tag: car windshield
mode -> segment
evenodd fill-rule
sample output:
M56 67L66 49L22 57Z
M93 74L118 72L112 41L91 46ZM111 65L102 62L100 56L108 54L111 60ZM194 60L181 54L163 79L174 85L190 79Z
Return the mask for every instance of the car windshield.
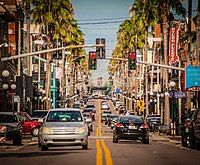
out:
M95 108L95 106L91 104L92 105L86 105L86 108Z
M18 119L16 115L0 114L0 123L17 123L18 121Z
M43 118L47 115L48 111L34 111L33 113L33 117L42 118Z
M124 117L120 117L119 120L120 123L125 123L123 124L132 123L141 123L142 121L143 120L139 117L133 116L126 116L128 117L122 116Z
M85 109L84 108L83 113L89 112L92 112L94 110L90 108L91 109Z
M80 112L79 111L75 111L69 110L71 111L50 111L47 117L47 120L45 121L50 122L83 122L83 119Z

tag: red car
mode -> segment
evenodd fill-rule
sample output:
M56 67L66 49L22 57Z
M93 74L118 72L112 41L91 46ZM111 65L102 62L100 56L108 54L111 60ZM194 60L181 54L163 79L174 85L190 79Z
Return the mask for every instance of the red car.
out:
M26 112L20 112L19 115L22 122L23 130L23 134L31 134L33 136L38 136L38 132L40 127L42 123L43 122L40 122L33 120L32 119Z

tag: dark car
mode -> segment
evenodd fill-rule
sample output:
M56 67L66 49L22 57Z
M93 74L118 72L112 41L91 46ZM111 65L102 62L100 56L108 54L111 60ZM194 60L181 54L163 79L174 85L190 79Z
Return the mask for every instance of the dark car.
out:
M147 144L149 143L149 129L147 124L138 116L130 115L122 116L124 115L120 116L117 122L114 127L113 132L113 143L118 143L118 140L122 139L129 140L141 140L142 143Z
M190 148L195 148L199 147L200 141L200 109L196 109L191 111L191 118L186 118L186 120L183 127L182 136L182 145L185 146L189 147Z
M92 118L93 121L95 121L95 116L96 110L95 112L94 108L84 108L82 112L83 113L89 113L91 118Z
M112 121L114 118L118 118L119 115L115 114L108 114L106 118L105 125L106 123L109 127L111 125Z
M47 115L48 111L49 110L34 110L31 118L34 120L41 122L43 122L44 117Z
M148 115L146 118L147 123L149 127L150 132L151 131L154 131L158 130L159 125L160 127L161 121L161 116L156 114L151 114L153 115Z
M22 139L22 125L21 123L18 115L12 112L0 112L0 125L5 126L7 127L6 136L6 140L12 140L14 145L21 145Z
M107 115L112 114L113 113L109 110L105 110L107 111L102 111L101 116L101 122L106 121Z

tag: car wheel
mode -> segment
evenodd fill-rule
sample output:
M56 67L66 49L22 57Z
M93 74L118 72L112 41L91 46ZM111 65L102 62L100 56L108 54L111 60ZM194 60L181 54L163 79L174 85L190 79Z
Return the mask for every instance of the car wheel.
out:
M113 143L118 143L118 139L114 136L113 137Z
M48 150L48 146L44 145L41 145L41 151L45 151Z
M88 148L88 143L84 144L86 145L82 145L82 149L85 150L89 149Z
M36 137L37 135L38 137L39 129L37 128L33 128L32 131L32 136Z
M195 140L190 137L192 136L188 135L187 134L186 141L187 147L191 149L195 148Z
M38 147L40 148L41 147L41 143L38 143Z
M142 143L145 144L149 144L149 138L148 137L146 138L142 138Z
M21 145L22 141L22 137L17 137L19 138L13 139L13 145Z

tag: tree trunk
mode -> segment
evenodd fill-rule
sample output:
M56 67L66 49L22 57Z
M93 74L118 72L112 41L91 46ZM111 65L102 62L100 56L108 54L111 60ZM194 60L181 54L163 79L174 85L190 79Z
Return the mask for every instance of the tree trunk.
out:
M164 14L163 27L163 43L164 51L163 49L164 59L164 64L167 65L168 65L168 27L169 23L168 19L169 15L169 2L167 1L168 2L164 4L163 9L167 10L166 11L165 16ZM169 100L169 96L167 95L165 95L165 99L164 114L164 123L165 125L169 125L170 121L170 113ZM164 68L163 71L164 78L163 76L164 83L164 87L165 91L169 92L168 91L169 77L168 73L168 69Z

